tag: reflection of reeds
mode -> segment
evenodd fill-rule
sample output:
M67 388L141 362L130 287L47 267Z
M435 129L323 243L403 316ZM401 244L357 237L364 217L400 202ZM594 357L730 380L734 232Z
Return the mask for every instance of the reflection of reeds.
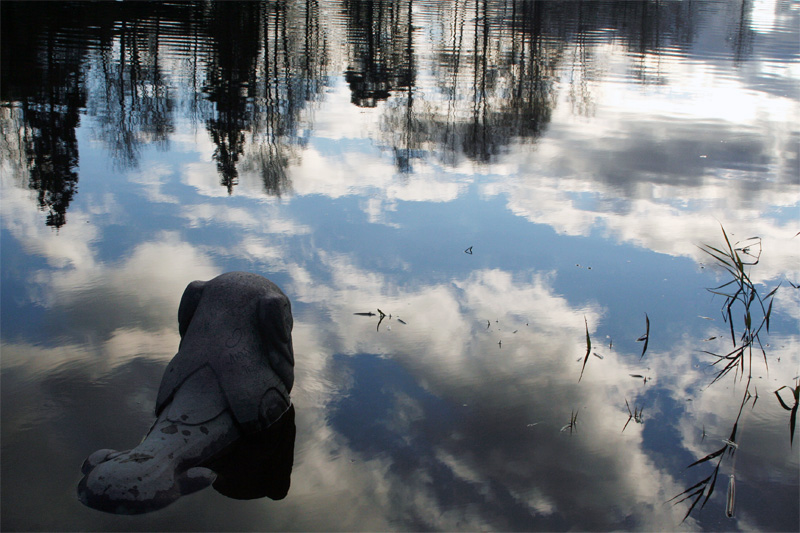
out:
M737 440L738 425L745 405L753 397L746 391L729 438L723 440L724 446L689 465L689 468L717 459L713 472L707 477L668 501L672 501L682 496L684 497L674 503L676 504L692 499L692 503L681 522L686 520L698 503L702 500L701 508L705 506L714 491L722 462L725 457L733 457L738 447ZM730 479L726 512L730 518L733 512L735 494L734 489L733 472Z
M650 325L649 317L645 312L646 322L646 333L642 336L637 339L637 343L638 342L644 341L643 349L641 354L640 359L644 356L647 350L648 344L649 343Z
M732 279L722 285L708 290L712 293L724 297L723 316L730 329L733 350L723 355L703 350L717 359L712 364L721 366L711 384L722 378L732 370L741 371L740 379L747 373L749 379L751 372L753 347L759 348L767 366L766 354L760 339L760 334L763 328L768 332L774 294L780 285L772 290L762 299L745 268L758 264L761 253L761 240L756 236L732 245L723 227L722 230L726 245L725 250L708 245L701 246L702 250L715 259L717 263L731 275ZM741 333L737 342L735 316L739 311L743 312Z
M683 520L685 520L702 500L701 509L707 503L714 490L722 462L725 457L733 457L735 467L735 453L738 448L737 434L744 407L752 398L754 407L758 399L757 390L754 397L750 390L752 375L752 357L754 348L760 351L768 368L766 353L760 338L762 330L768 332L773 298L780 284L761 298L746 269L758 264L762 250L760 237L754 237L732 244L724 228L721 227L726 247L719 248L708 245L700 246L702 250L713 258L732 278L728 282L707 290L724 298L722 310L723 318L729 326L733 349L724 355L702 350L716 359L711 365L721 365L710 384L714 383L732 371L741 372L740 379L747 377L743 398L729 438L723 440L724 446L689 465L689 468L717 459L716 465L710 475L670 500L680 499L675 504L688 500L693 500ZM726 501L726 516L733 517L735 502L735 479L732 471L730 476ZM741 316L741 334L737 337L737 316ZM775 391L783 406L787 407ZM793 431L794 416L791 422Z
M776 390L775 394L781 406L786 410L790 411L790 443L793 447L793 437L795 432L797 412L800 405L800 380L798 380L794 389L788 386L783 386ZM782 389L788 389L792 392L794 400L794 405L791 407L784 401L780 394Z
M560 432L563 432L569 429L571 435L575 431L577 431L577 421L578 411L573 410L571 414L570 422L561 428Z
M625 401L629 414L629 417L624 426L621 432L624 432L632 419L635 423L642 424L643 422L643 407L634 407L634 411L631 411L630 406L626 398Z
M581 373L579 377L579 382L580 382L587 362L591 353L591 342L588 330L588 322L585 316L586 340L586 353L583 362Z

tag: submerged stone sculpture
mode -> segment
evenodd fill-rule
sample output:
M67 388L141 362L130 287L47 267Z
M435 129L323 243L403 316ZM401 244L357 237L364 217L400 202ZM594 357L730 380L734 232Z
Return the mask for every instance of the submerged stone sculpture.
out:
M156 420L141 444L128 451L98 450L87 458L82 468L83 477L78 486L79 499L89 507L119 514L138 514L163 508L182 496L202 489L212 484L221 492L239 498L284 496L283 485L288 491L288 479L276 489L240 489L233 480L237 471L266 474L272 470L285 475L286 449L290 473L294 438L294 415L289 396L294 381L294 360L291 336L292 318L289 300L277 286L262 276L233 271L206 282L196 281L188 285L181 299L178 314L181 339L178 352L166 368L156 400ZM273 470L267 461L254 461L261 466L238 468L244 449L254 453L272 445L279 464ZM251 481L245 485L259 485Z

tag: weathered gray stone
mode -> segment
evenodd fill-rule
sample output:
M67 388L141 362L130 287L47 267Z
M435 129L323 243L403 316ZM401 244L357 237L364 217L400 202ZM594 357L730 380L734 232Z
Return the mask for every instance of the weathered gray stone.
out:
M230 461L219 461L242 437L264 433L290 409L290 394L294 377L294 361L291 337L292 318L289 300L278 287L264 277L244 272L231 272L206 282L194 281L185 289L179 308L179 329L181 336L179 351L165 370L156 401L156 421L141 444L129 451L99 450L88 457L82 468L84 476L78 487L79 498L85 505L108 512L137 514L162 508L182 496L206 487L216 479L216 473L203 465L226 464L230 471ZM293 444L293 417L291 431Z

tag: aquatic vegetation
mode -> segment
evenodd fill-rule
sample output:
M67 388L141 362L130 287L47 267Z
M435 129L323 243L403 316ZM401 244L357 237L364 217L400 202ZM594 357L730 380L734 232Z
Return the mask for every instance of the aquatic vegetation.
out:
M676 504L692 499L692 503L684 516L682 522L686 520L697 505L702 500L701 508L705 506L714 491L723 459L727 458L734 458L732 469L730 476L726 506L726 513L728 517L732 517L735 503L735 486L734 478L735 460L735 453L738 449L737 436L739 425L743 410L748 401L756 398L746 391L732 430L728 438L722 440L723 446L717 450L690 464L687 468L693 467L717 458L717 463L710 475L668 501L673 501L682 496L684 497L674 503Z
M786 410L790 411L790 442L793 447L793 439L795 431L798 408L800 405L800 380L798 380L794 388L787 386L782 386L774 392L781 406ZM784 401L780 394L782 389L788 389L792 392L794 400L794 405L791 407Z
M569 430L570 434L577 431L577 420L579 409L577 411L573 410L571 413L570 422L562 427L559 432L563 432Z
M586 353L584 358L580 376L579 377L579 382L580 382L588 360L591 353L591 341L588 329L588 321L584 315L585 322L586 334Z
M643 349L641 354L640 359L644 357L648 347L650 331L650 322L649 317L645 312L646 322L646 330L645 334L637 339L637 342L644 342Z
M723 318L729 326L733 348L725 354L719 354L706 350L702 351L716 358L713 365L721 365L711 383L716 382L734 369L736 373L741 372L740 379L746 374L749 380L751 373L753 349L760 350L765 363L768 367L765 349L760 337L762 330L768 332L772 308L773 298L780 284L770 291L765 297L761 297L747 272L747 268L758 264L762 250L760 237L752 237L732 245L724 228L721 228L726 244L725 250L705 244L699 248L715 259L722 268L729 273L732 279L717 287L708 289L710 293L724 297L722 309ZM737 316L741 316L741 333L737 339Z
M643 407L638 407L634 406L634 410L631 412L630 406L626 398L625 401L629 414L629 417L624 426L621 432L624 432L632 419L636 423L641 424L644 422L643 415Z
M391 319L391 314L388 315L381 310L377 309L378 313L377 315L371 311L367 312L356 312L352 314L359 316L366 316L368 317L379 316L378 324L375 329L379 331L380 325L387 316ZM405 324L405 322L401 320L402 323Z
M732 278L722 285L707 290L713 294L723 297L722 315L729 328L733 347L728 353L720 354L707 350L701 351L715 358L711 365L719 367L709 386L720 380L732 370L741 380L747 377L743 397L730 436L722 441L724 445L715 451L690 464L687 469L717 459L716 465L710 475L668 501L682 497L675 504L688 500L693 501L684 517L684 521L702 500L700 508L704 507L714 491L722 462L726 457L733 458L726 499L726 516L733 517L735 504L735 453L738 449L737 434L745 405L752 400L751 409L755 407L758 397L757 388L751 389L753 350L760 351L768 369L767 355L760 337L763 331L768 333L774 295L781 284L770 291L762 298L747 271L751 267L758 264L762 251L761 238L753 237L732 244L725 229L721 227L726 246L720 248L704 244L699 248L712 257ZM785 387L774 391L782 406L791 411L790 430L793 437L800 385L794 392L796 401L794 408L789 408L778 393ZM711 337L703 341L708 342L717 337ZM742 332L737 336L737 330Z

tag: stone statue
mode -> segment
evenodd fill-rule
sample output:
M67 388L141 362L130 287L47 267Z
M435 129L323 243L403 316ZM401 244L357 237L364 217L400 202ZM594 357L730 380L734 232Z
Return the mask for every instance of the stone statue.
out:
M188 285L181 299L178 314L181 339L178 352L166 368L156 400L156 420L140 445L128 451L98 450L88 457L82 467L83 478L77 487L80 500L89 507L118 514L139 514L163 508L182 496L202 489L212 484L222 493L241 498L268 496L284 497L288 488L288 479L276 489L249 489L236 483L237 460L241 464L242 450L257 451L273 445L273 453L283 462L272 468L269 461L255 460L260 466L242 465L242 471L286 474L286 450L290 473L294 439L294 414L289 395L294 381L294 360L291 336L292 320L290 301L277 286L261 275L232 271L206 282L196 281ZM224 470L225 478L217 478Z

